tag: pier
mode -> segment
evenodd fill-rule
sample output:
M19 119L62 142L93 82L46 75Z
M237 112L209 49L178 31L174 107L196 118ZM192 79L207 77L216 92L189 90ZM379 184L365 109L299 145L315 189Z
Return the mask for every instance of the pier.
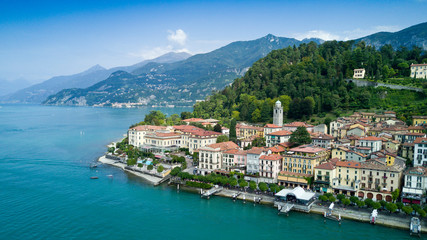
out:
M211 195L215 194L219 192L223 189L223 187L219 187L215 186L215 187L210 189L203 192L203 190L201 190L201 196L202 198L206 198L209 199Z
M278 207L279 213L277 214L285 214L289 215L288 214L292 209L295 205L296 204L290 203L285 203L287 204L282 205L284 204L279 204Z

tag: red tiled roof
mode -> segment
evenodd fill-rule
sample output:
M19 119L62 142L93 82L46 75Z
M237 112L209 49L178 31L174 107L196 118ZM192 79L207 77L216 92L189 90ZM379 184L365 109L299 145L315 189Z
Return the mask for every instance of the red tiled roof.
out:
M308 145L304 145L290 149L290 151L299 152L311 153L315 153L319 152L326 151L326 149L318 147L316 147Z
M282 158L282 156L275 154L272 154L268 155L263 155L259 158L262 160L267 160L274 161L281 160Z
M368 136L370 137L365 137L358 140L373 141L382 141L382 139L374 136Z
M258 154L258 155L262 153L262 152L266 150L262 147L254 147L248 150L247 151L248 154Z
M212 144L207 146L208 147L216 149L216 148L220 148L221 151L232 149L237 149L238 147L238 145L231 141L227 141L229 142L224 142Z
M288 127L313 127L313 125L307 124L304 122L294 122L286 124L283 126Z
M315 167L315 169L320 169L331 170L335 169L336 162L325 162L327 163L323 163Z
M263 127L266 128L281 128L281 127L274 124L267 124Z
M131 128L132 129L133 129L137 131L156 130L165 130L166 128L165 126L161 126L149 125L139 125Z
M427 66L427 64L423 63L425 64L411 64L411 68L413 66Z
M201 118L188 118L190 119L185 119L182 121L187 122L197 122L205 120Z
M285 147L286 148L290 147L294 145L294 143L289 142L285 142L283 143L279 143L279 145Z
M361 167L361 163L353 161L338 161L336 164L336 166L344 167L355 168L359 168Z
M427 143L427 138L416 138L414 141L414 143Z
M282 136L288 136L292 134L292 132L285 130L280 130L282 131L278 131L270 133L267 135Z
M278 145L271 147L266 150L270 150L274 153L284 152L285 150L285 148L279 145Z

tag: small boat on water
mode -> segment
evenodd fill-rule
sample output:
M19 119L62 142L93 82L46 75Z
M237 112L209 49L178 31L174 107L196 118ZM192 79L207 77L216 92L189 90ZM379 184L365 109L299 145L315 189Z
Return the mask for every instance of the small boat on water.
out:
M98 179L98 176L93 176L91 177L89 178L91 179Z
M106 175L108 176L106 177L113 178L113 175L111 174L110 175Z
M90 168L97 168L98 165L96 164L92 164L91 163Z
M420 219L416 217L412 217L411 219L410 226L410 235L418 235L420 238L421 234L421 226Z

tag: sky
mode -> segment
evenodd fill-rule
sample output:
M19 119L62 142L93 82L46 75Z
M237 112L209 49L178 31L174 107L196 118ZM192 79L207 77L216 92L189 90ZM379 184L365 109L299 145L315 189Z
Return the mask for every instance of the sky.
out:
M256 39L269 34L300 39L311 37L317 37L326 40L346 40L359 38L380 31L394 32L426 21L427 0L351 1L346 0L334 1L307 0L257 1L158 1L106 0L98 1L84 0L40 1L0 0L0 79L12 81L19 79L25 79L34 83L46 80L51 77L79 73L97 64L107 68L131 65L147 59L151 59L171 51L180 52L184 51L193 54L209 52L234 41L243 41Z

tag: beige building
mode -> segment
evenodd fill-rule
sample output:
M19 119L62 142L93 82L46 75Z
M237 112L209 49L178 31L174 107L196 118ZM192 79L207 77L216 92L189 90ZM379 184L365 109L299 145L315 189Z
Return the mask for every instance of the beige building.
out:
M199 148L199 171L202 175L206 175L212 172L212 171L221 169L222 165L223 153L228 150L234 149L238 149L238 145L231 141L226 142L218 143L217 143L206 146Z
M145 143L139 147L144 151L149 152L155 152L174 151L178 150L180 148L181 140L181 135L178 133L168 132L170 133L158 132L153 132L155 133L150 133L145 135Z
M246 138L254 136L260 137L264 137L264 128L250 125L237 124L236 129L236 133L238 138Z
M374 160L370 160L360 164L362 165L361 170L362 171L360 188L357 196L363 198L368 198L379 201L380 200L384 200L388 202L392 202L392 197L391 193L395 190L401 188L401 181L403 169L399 169L397 165L389 166L384 163L385 162Z
M314 174L314 184L315 188L314 190L318 192L333 192L332 188L333 184L332 180L336 178L336 163L340 160L337 158L333 158L328 161L321 164L315 167Z
M411 78L422 78L426 79L427 77L427 64L423 63L425 64L411 64Z
M361 163L353 161L338 161L336 164L336 176L332 182L332 186L334 193L339 194L344 194L352 196L355 196L357 191L359 190L360 179L361 173L360 169L361 167Z
M141 125L130 128L128 131L128 136L129 144L135 146L135 147L139 147L145 144L145 138L144 138L146 134L154 133L158 131L165 132L169 132L171 128L170 127L149 125Z
M282 143L288 142L291 136L292 132L284 130L280 130L282 131L277 131L270 133L266 135L266 145L267 147L271 147L279 144Z
M363 68L359 69L354 69L354 73L353 78L356 79L363 79L365 75L365 69Z
M207 131L203 129L189 125L180 125L176 126L172 126L176 133L181 133L181 139L182 139L181 143L181 147L184 148L188 148L190 153L192 153L196 150L202 147L212 144L216 143L216 141L217 137L222 134L217 132L211 131Z

